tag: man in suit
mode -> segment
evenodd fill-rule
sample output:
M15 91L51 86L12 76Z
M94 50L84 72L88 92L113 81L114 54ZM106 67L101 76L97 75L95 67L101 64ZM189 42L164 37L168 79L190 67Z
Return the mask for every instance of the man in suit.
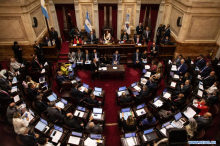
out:
M143 32L143 28L142 23L138 23L140 24L136 27L136 31L138 35L139 33L141 36Z
M96 49L94 49L92 55L92 59L96 58L94 59L97 59L95 60L99 62L100 60L100 56L99 51L98 53Z
M102 102L97 100L96 98L95 100L95 96L96 95L92 94L91 93L90 98L85 98L85 101L90 104L95 104L96 106L100 106Z
M67 79L62 75L61 71L58 71L57 74L57 78L56 79L60 85L63 81L69 80Z
M205 116L195 115L194 118L196 121L197 122L197 126L201 129L208 125L210 125L212 121L212 114L209 112L207 112L203 115Z
M3 105L7 105L12 102L14 101L13 98L14 97L9 95L11 94L7 92L3 90L2 91L0 87L0 103Z
M38 143L39 135L40 134L34 134L34 132L33 131L28 129L29 128L26 128L24 133L20 135L19 134L21 142L24 143L25 146L34 146Z
M85 53L83 57L83 61L85 70L89 69L91 63L92 57L91 59L91 54L89 53L87 49L86 48ZM91 62L90 63L90 64L87 63ZM85 65L85 63L86 63L86 64Z
M90 33L90 35L88 35L88 41L89 41L94 43L96 40L96 36L93 32L92 30Z
M214 90L212 95L208 95L207 100L208 98L209 102L211 105L212 106L215 104L217 104L219 100L219 91L220 90L216 89Z
M55 101L51 101L49 105L49 107L47 107L47 111L48 111L49 118L51 121L62 120L64 117L64 115L63 115L60 107L57 107L55 106L56 102Z
M41 112L42 112L46 111L48 106L49 102L42 101L42 96L41 95L37 95L36 98L35 105L37 109Z
M17 111L19 111L21 114L21 110L17 107L19 106L16 106L15 102L11 102L13 103L10 103L8 107L6 112L7 116L7 119L10 124L14 124L12 122L14 112Z
M199 68L203 68L205 66L206 62L203 55L202 54L198 56L197 59L196 63L194 64Z
M154 61L156 59L156 55L157 55L159 50L158 45L156 45L153 41L153 43L150 48L151 56L150 57L151 59L153 55L154 57Z
M120 103L131 103L132 101L132 100L131 96L127 96L125 92L123 92L120 99ZM142 98L142 97L141 96L141 98Z
M15 58L17 58L19 63L22 63L23 62L22 57L22 48L19 47L21 46L19 46L17 41L15 41L13 47L12 45L12 49L14 52Z
M5 91L10 92L12 84L11 82L5 79L0 75L0 88Z
M173 96L169 98L170 103L169 101L168 104L171 106L169 107L174 106L176 107L179 108L186 102L186 100L184 97L184 94L180 94L177 96Z
M169 39L170 37L170 25L168 23L167 26L165 30L164 37L164 39L167 35Z
M185 85L180 85L179 88L178 86L176 90L178 91L175 91L175 94L180 94L181 93L185 95L189 92L190 88L189 84L190 86L190 80L186 80L185 83Z
M187 71L187 67L185 63L185 60L183 59L181 59L181 63L177 68L177 73L176 71L177 74L182 75Z
M202 77L203 86L205 87L208 86L212 86L212 85L215 81L215 71L211 71L210 75L206 77Z
M121 41L125 41L129 40L129 36L127 32L126 31L125 29L124 31L121 35Z
M87 132L92 133L102 133L103 129L102 125L103 126L104 125L97 123L99 124L94 124L96 123L92 122L93 118L93 116L91 116L87 125L85 129L86 129Z
M167 36L163 39L162 44L167 45L170 43L170 40L168 36Z
M205 67L202 68L199 72L202 78L203 77L204 77L209 75L211 71L211 67L209 66L211 66L211 62L207 62Z
M174 65L179 66L181 65L182 56L181 53L173 63Z
M134 36L134 40L135 44L141 44L142 38L140 37L142 36L138 34Z
M50 31L51 35L51 39L56 41L58 38L58 34L56 30L55 32L55 30L52 26L51 28L51 33Z
M80 51L82 50L78 49L75 55L76 55L77 65L83 65L83 60L84 56L83 58L83 52ZM77 63L80 62L82 63Z
M71 27L73 28L69 28L72 30L69 32L70 39L70 43L73 38L74 40L74 37L73 37L75 33L75 28Z
M144 97L149 95L150 93L150 91L149 91L147 86L145 85L144 84L143 89L138 93L140 94L136 96L135 94L134 96L135 98L139 100L140 100Z
M68 23L71 30L72 27L72 20L71 15L68 11Z
M35 53L38 58L40 61L41 62L43 62L43 50L41 46L41 44L39 44L36 40L35 43L34 47Z
M141 63L141 52L140 54L139 49L136 49L136 51L133 55L133 59L134 69L137 67L140 67Z
M146 27L146 30L143 31L142 38L145 38L146 43L148 44L149 39L150 41L151 35L151 30L150 32L149 27Z
M113 65L119 65L120 59L120 54L118 54L118 50L117 49L113 55L112 61L113 59L112 64Z
M157 40L156 38L156 44L160 44L159 43L161 37L162 25L163 24L160 24L157 30L156 36Z
M35 99L39 94L40 96L40 92L42 91L36 89L35 87L34 89L34 84L33 83L29 83L28 85L27 92L30 97ZM41 95L43 95L42 93Z
M39 70L43 68L43 66L41 62L39 61L37 56L34 56L32 62L32 66L34 70Z
M149 82L147 82L147 86L149 91L151 91L155 88L157 87L157 83L155 81L151 76L149 79Z
M84 127L83 128L84 124L82 121L80 121L74 117L73 118L73 114L71 113L67 113L63 120L64 124L68 127L70 128L74 128L78 131L79 129L79 131L83 131Z
M93 58L93 62L91 64L92 80L92 82L95 76L98 78L98 69L99 67L95 58Z
M76 88L78 87L78 83L74 83L72 84L71 93L72 97L75 97L78 101L82 101L84 98L84 92L87 90L85 89L83 93L82 91L81 93L80 88ZM87 91L88 93L88 90Z

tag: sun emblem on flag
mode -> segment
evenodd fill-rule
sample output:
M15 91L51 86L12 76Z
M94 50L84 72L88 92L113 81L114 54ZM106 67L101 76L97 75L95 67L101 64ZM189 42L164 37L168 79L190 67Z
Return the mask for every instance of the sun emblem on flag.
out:
M90 26L90 23L87 23L87 26Z

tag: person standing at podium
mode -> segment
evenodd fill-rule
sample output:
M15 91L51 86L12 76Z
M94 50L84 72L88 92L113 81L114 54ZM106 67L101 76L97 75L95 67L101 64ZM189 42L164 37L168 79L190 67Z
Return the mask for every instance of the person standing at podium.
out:
M118 54L118 50L117 49L113 55L113 56L112 60L113 58L112 65L119 65L120 59L120 54Z

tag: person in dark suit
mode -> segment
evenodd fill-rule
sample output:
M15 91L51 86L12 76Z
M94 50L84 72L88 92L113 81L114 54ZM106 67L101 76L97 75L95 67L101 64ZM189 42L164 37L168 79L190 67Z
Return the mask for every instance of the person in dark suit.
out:
M185 83L185 85L178 86L176 90L178 91L175 91L175 94L180 94L181 93L185 95L189 92L190 88L189 84L190 86L190 80L186 80Z
M207 62L205 67L202 68L199 72L202 78L203 77L204 77L209 75L211 71L211 67L209 66L211 66L211 62Z
M43 66L41 62L39 61L37 56L34 56L32 62L32 66L34 70L39 70L43 68Z
M145 114L147 115L146 116L144 120L142 121L141 122L142 125L146 125L153 124L156 122L156 118L149 112Z
M77 65L83 65L83 57L84 59L83 52L82 53L80 49L78 49L75 55L76 55L76 58L77 62L82 62L82 63L77 63Z
M95 96L96 95L92 94L91 93L90 98L85 98L85 101L90 104L95 104L96 106L100 106L102 102L97 100L96 98L95 100Z
M79 131L83 131L84 127L84 124L81 120L81 122L77 119L74 117L73 117L72 113L67 113L63 120L64 123L67 127L72 128L76 128L77 132L79 129Z
M204 115L204 116L195 115L194 118L196 120L197 124L197 126L201 129L208 125L210 125L212 121L212 114L210 112L206 112Z
M209 100L210 105L213 106L213 105L218 103L219 99L219 91L220 90L216 89L214 90L212 95L208 95L207 100Z
M138 23L140 24L136 27L136 33L142 35L143 31L143 28L142 23Z
M3 90L2 91L0 87L0 103L3 105L7 105L12 102L14 101L12 96L10 95L11 94Z
M126 29L121 35L121 41L125 41L129 40L129 36L127 32L126 33Z
M138 93L140 94L136 96L135 94L134 96L135 98L139 100L140 100L144 97L148 96L150 93L150 91L149 91L147 86L145 85L144 84L143 89Z
M87 49L85 51L85 55L84 53L83 58L84 66L85 70L89 69L91 63L92 58L90 53L89 53ZM87 63L89 63L90 61L90 64ZM85 65L85 63L86 63L86 64Z
M34 134L34 132L33 132L27 128L26 127L26 131L22 134L19 135L20 137L21 142L24 143L25 146L35 146L38 142L39 134Z
M136 67L140 67L141 63L141 55L138 48L137 50L136 48L136 52L133 54L133 58L134 70Z
M203 55L202 54L198 56L195 64L198 68L203 68L205 66L206 62Z
M96 61L100 61L100 56L99 51L98 53L96 49L94 49L92 55L92 59L94 59L95 57Z
M141 56L142 63L146 64L147 63L147 59L148 55L147 54L147 50L144 50L144 51Z
M149 79L149 82L147 82L147 86L149 91L151 91L155 88L157 87L157 83L155 81L151 76Z
M12 49L14 52L15 58L17 58L19 63L22 63L23 62L22 57L22 48L19 47L21 46L19 46L17 41L15 41L13 47L12 45Z
M154 43L153 43L150 48L151 56L150 55L151 59L153 55L154 57L154 61L156 59L156 55L157 55L159 50L158 46Z
M141 36L142 35L138 35L138 34L134 36L134 40L135 44L141 44L142 39Z
M58 38L58 34L56 30L55 32L55 30L52 26L51 28L51 32L50 32L52 40L55 40L55 42ZM57 44L57 43L56 42L56 44Z
M159 43L161 37L162 25L163 24L160 24L157 30L156 36L157 40L156 39L156 44L160 44Z
M182 75L187 71L187 67L185 63L185 60L183 59L181 59L181 63L177 68L177 73L176 71L177 74Z
M192 78L192 74L191 76L189 72L186 72L184 76L181 76L179 80L181 83L185 83L186 80L189 80L191 83Z
M163 39L162 44L167 45L169 45L170 41L169 37L167 36Z
M149 27L146 27L146 30L143 31L142 38L145 38L146 43L148 44L149 39L150 41L151 35L151 30L150 32Z
M128 132L135 131L137 128L137 123L135 117L133 117L133 113L132 111L132 115L130 115L127 119L126 121L124 118L124 113L122 113L122 117L121 121L124 132Z
M106 53L103 57L101 65L102 64L106 64L104 65L110 64L110 59L108 55Z
M57 80L60 85L63 81L69 80L65 78L66 77L62 75L61 71L58 71L57 74L56 80Z
M39 94L40 96L40 92L42 91L36 89L35 87L34 89L34 84L33 83L29 83L28 85L27 92L30 97L35 99Z
M95 76L98 78L98 69L99 67L95 58L94 58L92 63L91 64L92 78L92 82Z
M48 103L44 101L42 101L42 96L41 95L37 95L36 98L35 105L37 109L41 112L45 112L47 109L49 102Z
M95 124L93 121L92 123L93 117L94 116L91 116L88 123L87 124L86 128L85 128L87 132L92 133L102 133L103 131L103 127L102 126L104 125L97 123L99 124Z
M35 43L34 47L35 53L38 58L40 62L43 62L43 50L41 46L41 44L39 44L36 40Z
M21 111L18 106L16 106L15 102L11 102L13 103L10 103L7 109L6 113L8 122L11 124L13 124L12 121L14 112L17 111L21 113Z
M56 102L55 101L51 101L49 105L49 107L47 107L47 111L49 116L49 119L54 122L54 121L58 120L62 120L63 119L65 115L62 114L61 109L62 108L58 107L55 106Z
M210 75L206 77L202 77L203 86L205 87L208 86L212 86L212 85L215 81L215 71L211 71Z
M167 26L165 30L164 37L164 39L167 35L170 39L170 25L168 23Z
M74 83L72 84L71 93L72 97L74 97L79 101L85 100L84 99L84 93L86 90L85 88L84 92L81 92L79 87L77 90L78 84L79 83Z
M90 34L88 36L88 41L89 41L94 43L96 40L96 35L92 32L94 31L90 31Z
M171 106L169 107L174 106L176 107L179 108L186 102L186 100L184 97L184 94L180 94L177 96L173 96L169 98L170 103L169 101L168 104Z
M0 75L0 88L5 91L10 92L12 84L11 82L6 79L3 78L1 74Z
M175 66L180 66L181 65L182 55L180 54L174 62L173 60L173 64L177 65Z
M120 99L120 103L131 103L132 101L132 100L131 96L127 96L125 92L123 92Z
M71 15L68 11L68 20L69 28L71 29L73 27Z
M112 61L113 59L112 64L113 65L119 65L120 59L120 53L119 55L118 50L116 50L112 57Z

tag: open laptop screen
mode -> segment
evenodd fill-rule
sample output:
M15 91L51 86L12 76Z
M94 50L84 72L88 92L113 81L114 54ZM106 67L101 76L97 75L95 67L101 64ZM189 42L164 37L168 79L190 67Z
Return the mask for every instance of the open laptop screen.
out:
M176 121L178 121L182 116L181 112L180 112L174 116Z
M119 87L119 91L123 91L126 90L126 86L122 86L124 87Z
M102 108L93 108L93 113L100 114L102 114Z
M54 129L59 131L62 132L63 132L63 128L58 126L54 125Z
M135 82L131 84L131 86L132 88L137 85L137 82Z
M87 88L88 89L89 89L89 85L84 83L83 82L83 86Z
M95 87L95 91L100 92L102 92L102 88Z
M151 129L146 130L145 129L144 134L147 134L153 132L153 128Z
M83 134L79 132L72 131L72 135L80 137L82 137Z
M102 137L102 135L100 134L90 134L91 139L101 139Z
M125 136L125 138L134 137L137 135L134 133L126 133Z
M123 108L122 107L121 112L130 112L130 108Z
M145 104L141 104L137 106L137 109L140 109L145 107Z

